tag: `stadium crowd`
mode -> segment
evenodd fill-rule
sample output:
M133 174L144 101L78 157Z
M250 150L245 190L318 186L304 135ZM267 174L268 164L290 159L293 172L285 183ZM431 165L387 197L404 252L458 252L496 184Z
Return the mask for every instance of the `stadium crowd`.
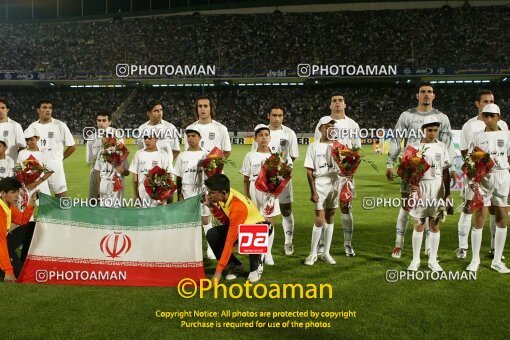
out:
M229 15L196 15L127 19L122 21L99 21L60 23L0 23L0 40L6 48L0 50L0 64L3 70L32 70L52 72L75 78L79 73L113 75L117 63L143 64L178 64L182 65L213 64L219 69L294 69L300 63L387 65L441 67L472 67L510 64L510 45L508 41L510 26L509 7L499 6L476 8L362 11Z
M265 121L268 108L275 102L281 103L288 111L284 123L298 133L308 133L314 130L317 119L329 112L329 99L334 92L344 94L347 106L346 114L356 120L361 127L374 128L393 128L401 112L415 106L416 101L414 88L390 87L337 87L317 88L313 87L285 88L234 88L233 87L206 92L217 102L217 120L226 125L231 132L252 131L254 126ZM9 116L25 127L37 117L35 105L40 98L48 98L53 101L54 117L67 123L72 133L79 133L87 126L93 126L95 115L100 107L114 113L127 97L132 93L132 89L91 89L33 90L0 92L0 97L7 97L12 105ZM165 106L165 119L182 129L196 120L193 107L195 100L200 94L198 90L180 90L148 88L138 89L132 101L127 104L120 118L114 119L113 125L120 128L134 128L147 121L145 106L147 102L155 99L162 100ZM447 86L435 88L436 96L434 106L448 115L453 129L461 129L463 122L475 115L474 99L479 86ZM493 88L496 102L504 113L510 112L510 87Z

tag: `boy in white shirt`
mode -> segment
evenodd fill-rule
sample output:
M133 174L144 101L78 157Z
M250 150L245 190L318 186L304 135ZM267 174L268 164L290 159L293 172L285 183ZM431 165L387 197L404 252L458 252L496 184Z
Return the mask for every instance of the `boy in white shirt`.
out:
M181 200L196 196L204 192L203 176L202 172L198 168L198 163L208 155L200 148L201 134L201 128L197 125L187 126L185 131L188 149L177 156L173 173L176 177L176 181L178 193L178 199ZM211 215L209 208L202 204L201 207L201 219L205 234L212 228ZM207 248L207 257L210 259L216 259L212 250L208 243Z
M444 143L437 140L440 127L440 123L436 116L433 115L423 118L422 130L424 133L424 137L416 147L430 166L420 181L419 186L412 186L411 192L420 192L412 206L409 214L417 220L412 238L413 259L407 270L417 271L420 265L420 253L426 221L428 217L430 232L430 254L428 262L428 267L435 272L441 272L443 270L437 261L437 253L440 240L439 222L437 219L440 207L447 208L445 203L450 193L450 175L448 170L450 166L450 161L447 147Z
M12 177L14 173L14 163L12 159L10 157L6 156L6 153L8 149L8 147L5 141L1 140L0 141L0 179L7 177Z
M500 110L496 104L488 104L483 108L482 115L482 119L486 125L485 130L477 135L474 139L474 145L478 147L489 154L495 164L489 173L483 178L479 184L473 184L471 187L473 191L480 190L484 198L484 207L475 214L474 227L471 232L472 260L466 270L475 272L479 269L480 260L479 256L482 238L482 231L486 219L489 206L494 206L496 215L496 229L494 241L494 257L492 261L491 268L501 273L510 273L510 271L501 260L507 234L507 227L508 199L510 184L509 162L510 146L510 138L507 132L502 130L498 125Z
M322 231L324 228L324 249L320 259L332 265L337 263L329 253L331 245L333 232L335 211L339 205L339 187L340 183L339 174L339 170L332 158L331 154L333 141L328 139L328 129L334 126L335 120L329 116L325 116L320 119L319 124L319 129L321 133L321 138L308 146L306 155L304 165L307 170L307 176L311 194L310 200L315 204L315 222L313 227L311 243L311 252L303 264L312 266L316 261L318 256L317 250Z
M158 166L170 173L173 173L172 160L172 153L165 152L158 149L157 142L158 142L157 133L153 130L145 130L143 136L145 148L136 152L129 168L129 170L133 175L134 198L144 203L150 201L149 206L151 207L164 203L153 199L149 196L145 189L144 182L147 173L156 166Z
M255 203L259 211L264 218L274 226L274 217L280 215L280 207L278 197L274 201L274 209L272 213L266 214L265 209L268 202L269 194L259 191L255 186L255 182L258 177L264 161L271 156L271 152L269 145L271 139L269 126L263 124L259 124L255 128L254 132L257 150L246 153L240 173L244 175L244 194ZM274 262L271 251L274 238L274 231L269 237L268 251L264 259L265 264L270 265L274 265Z

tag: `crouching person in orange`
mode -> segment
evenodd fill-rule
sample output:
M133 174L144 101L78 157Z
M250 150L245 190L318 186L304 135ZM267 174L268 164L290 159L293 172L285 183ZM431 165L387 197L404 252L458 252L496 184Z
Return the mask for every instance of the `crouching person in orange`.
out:
M239 225L246 224L252 224L267 223L264 219L253 202L245 196L237 191L230 188L230 182L227 176L220 174L216 174L207 179L204 183L207 188L208 192L204 202L210 209L214 216L222 225L210 229L207 233L206 237L218 261L215 273L211 280L217 284L221 278L223 270L227 269L226 281L236 279L243 270L242 264L233 254L234 246L238 240L238 233ZM260 281L263 270L263 255L257 254L250 254L250 272L247 279L252 283ZM272 232L272 226L269 227L269 236Z
M33 233L33 229L29 230L25 227L18 227L10 231L11 222L23 226L29 222L34 209L37 192L33 193L26 207L25 211L21 212L14 206L19 197L19 190L22 186L18 180L8 177L0 180L0 273L0 277L4 275L3 282L14 282L21 271L23 264L23 253L21 261L14 261L11 264L11 259L19 259L15 251L18 246L23 244L23 251L25 258Z

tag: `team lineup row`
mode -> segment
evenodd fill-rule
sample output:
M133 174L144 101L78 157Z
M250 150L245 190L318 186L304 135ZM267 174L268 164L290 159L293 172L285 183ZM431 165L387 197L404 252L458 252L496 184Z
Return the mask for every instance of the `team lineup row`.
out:
M104 198L110 197L121 198L124 191L113 191L113 177L117 173L123 176L133 173L135 198L148 199L143 183L145 174L156 165L176 175L179 188L179 199L202 193L202 184L198 180L197 162L217 146L228 156L232 150L227 128L214 120L214 102L205 96L196 100L198 121L186 129L185 151L181 154L178 139L158 139L151 131L176 129L173 125L163 120L163 106L157 102L150 103L147 109L149 120L139 128L146 133L138 142L139 149L130 165L126 162L117 168L98 157L103 146L100 139L87 142L87 163L95 163L90 175L89 197ZM346 255L355 256L351 243L353 227L353 219L350 205L338 201L339 190L353 179L342 175L330 156L333 141L329 140L327 130L333 128L359 131L359 125L345 115L345 101L343 95L334 95L331 99L331 115L320 119L315 132L316 142L308 147L305 163L311 194L311 201L315 203L316 217L312 233L311 252L305 261L305 265L313 265L319 256L325 263L336 264L329 252L332 236L335 210L340 205L344 234L344 247ZM50 189L58 196L67 196L63 162L75 149L73 138L65 123L52 118L52 104L48 101L41 101L36 108L40 118L23 133L20 125L8 118L8 101L0 99L0 124L5 145L0 145L0 161L5 163L0 170L8 174L21 148L28 146L26 154L31 154L52 170L53 174L41 179L34 188L49 193ZM431 167L417 189L402 182L402 197L407 198L411 192L419 191L422 198L449 198L449 168L454 155L448 117L433 107L434 93L431 84L420 84L417 95L418 106L401 114L394 130L421 132L414 135L425 138L407 138L404 144L418 146ZM285 234L285 253L290 256L294 251L292 242L294 226L292 210L292 183L279 195L272 214L264 214L265 193L258 191L254 185L262 162L275 152L283 152L286 156L289 164L298 157L297 140L294 132L282 124L285 112L283 107L275 105L268 112L269 125L258 125L255 129L255 141L252 151L246 155L240 172L245 176L245 195L252 199L265 220L273 223L273 217L282 214ZM464 156L477 143L482 143L490 154L496 147L498 170L508 169L508 130L503 121L499 120L499 110L489 107L484 114L483 107L494 102L492 94L487 91L481 92L475 102L480 114L466 123L461 134L461 149ZM397 237L393 257L401 257L404 234L409 214L418 221L413 234L413 260L408 270L417 270L424 228L430 229L429 266L434 272L442 270L436 260L439 237L439 226L436 220L438 207L411 208L403 206L397 220ZM499 171L498 179L487 178L486 189L481 183L480 188L495 207L496 218L490 217L498 225L491 248L496 248L492 268L501 272L509 271L500 260L506 237L506 203L493 197L508 196L508 171ZM479 263L479 243L486 212L484 208L478 215L472 235L473 259L467 270L477 270ZM469 204L466 205L459 222L459 257L466 254L468 233L471 226ZM387 178L393 180L393 166L401 148L401 139L391 140L388 162ZM97 128L106 130L111 129L110 113L100 111L96 116ZM226 262L221 269L227 268L227 279L236 278L240 270L239 262ZM209 209L204 205L202 209L202 220L206 236L212 227ZM224 253L231 247L223 247L221 253L208 247L208 257L220 259L231 254ZM339 141L351 149L362 146L358 137ZM484 120L494 119L496 128L501 125L503 132L489 133L491 125ZM270 249L264 258L265 264L274 265ZM476 138L481 132L495 138L482 141ZM467 200L473 191L468 187L463 194ZM506 188L507 194L495 191L494 188ZM274 231L269 238L269 250L272 245ZM257 266L253 278L263 270Z

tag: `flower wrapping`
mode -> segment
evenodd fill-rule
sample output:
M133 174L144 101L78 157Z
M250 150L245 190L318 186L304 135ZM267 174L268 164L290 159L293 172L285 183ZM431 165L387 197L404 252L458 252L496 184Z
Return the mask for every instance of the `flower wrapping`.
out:
M103 160L111 164L115 167L120 166L129 155L129 151L125 145L114 137L109 137L103 139L103 150L101 155ZM114 171L113 182L113 187L115 193L123 189L122 180L120 175Z
M218 147L214 147L208 155L198 163L198 168L203 170L207 178L208 178L216 174L222 173L225 164L229 164L233 165L233 162L224 157L223 152Z
M491 171L495 164L490 155L477 146L475 146L472 152L466 156L465 161L461 168L463 172L468 178L470 180L470 184L475 184L480 183L483 178ZM482 208L483 208L483 202L484 198L479 189L474 191L474 196L471 201L470 208L473 212Z
M362 160L362 158L358 152L354 149L350 149L346 146L336 141L333 143L331 152L333 159L338 167L342 174L347 177L352 177L357 170ZM341 202L345 204L349 204L354 197L354 185L352 179L348 178L340 190L340 198Z
M405 150L404 154L399 163L397 170L397 176L407 181L410 185L419 187L419 183L430 166L427 162L423 157L423 152L418 151L417 149L409 145ZM417 192L411 192L410 195L411 202L416 202L420 197L419 188ZM411 205L408 209L413 207Z
M17 179L25 186L31 184L37 180L41 175L41 174L49 172L50 170L40 164L36 158L30 155L27 159L15 165L14 170Z
M270 195L264 204L265 206L264 211L265 215L271 214L274 210L274 201L283 190L291 178L292 169L286 162L283 153L272 153L263 163L255 184L255 188Z
M173 180L172 175L163 169L158 166L156 166L148 172L144 181L144 186L146 191L151 198L155 200L163 201L171 197L177 188L177 186Z

